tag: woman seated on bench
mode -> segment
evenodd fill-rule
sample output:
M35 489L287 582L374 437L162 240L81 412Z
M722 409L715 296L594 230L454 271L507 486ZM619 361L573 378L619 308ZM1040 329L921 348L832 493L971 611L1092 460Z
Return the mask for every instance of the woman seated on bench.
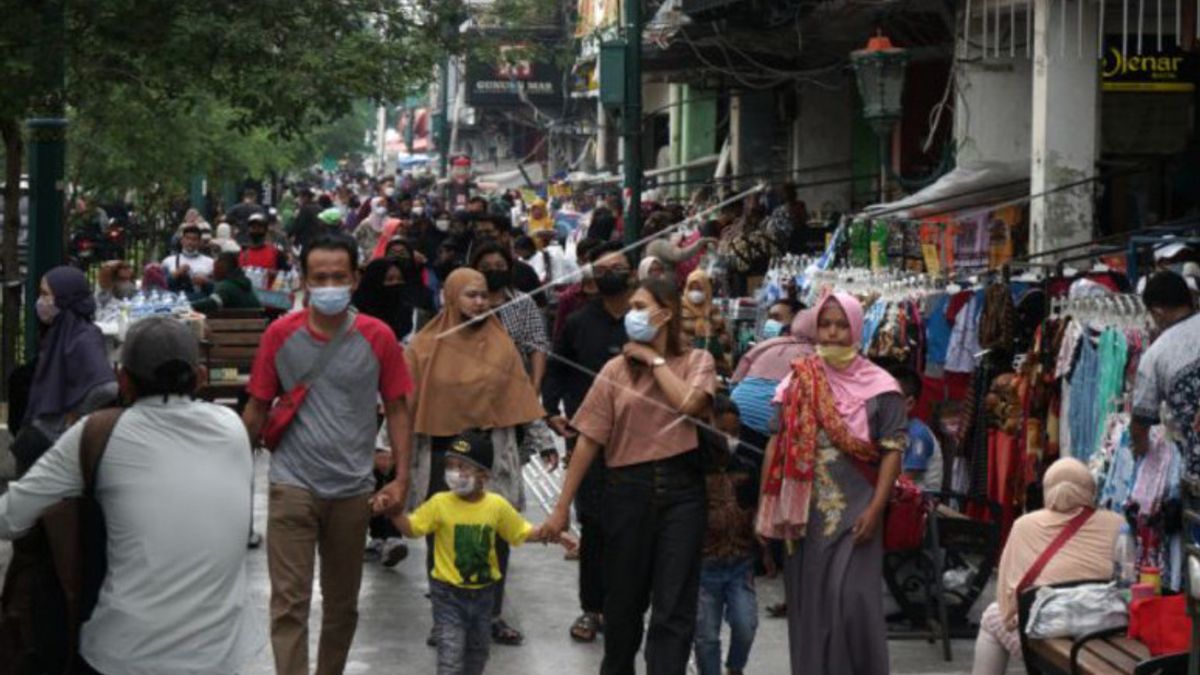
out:
M1046 472L1043 485L1045 508L1024 515L1015 522L999 563L996 600L984 611L975 649L973 675L1003 675L1010 656L1020 659L1021 655L1017 624L1017 604L1018 586L1043 553L1083 508L1094 506L1096 486L1086 466L1077 459L1063 458L1055 462ZM1123 518L1114 512L1098 509L1048 560L1036 578L1028 580L1028 585L1042 585L1093 579L1108 579L1112 574L1112 552Z

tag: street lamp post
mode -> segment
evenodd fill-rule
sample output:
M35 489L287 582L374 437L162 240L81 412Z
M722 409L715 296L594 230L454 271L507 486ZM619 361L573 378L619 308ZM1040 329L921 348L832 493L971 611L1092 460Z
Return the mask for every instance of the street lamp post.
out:
M885 201L888 169L888 147L892 132L901 115L905 70L908 59L906 50L894 47L889 39L880 32L869 40L865 48L852 52L850 58L855 72L865 118L880 139L880 155L879 202Z

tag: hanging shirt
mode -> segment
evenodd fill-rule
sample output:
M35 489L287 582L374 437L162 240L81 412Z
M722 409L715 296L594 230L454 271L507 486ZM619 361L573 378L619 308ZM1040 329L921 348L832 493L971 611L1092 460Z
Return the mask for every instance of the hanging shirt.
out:
M949 321L946 317L946 309L950 304L950 295L939 295L933 302L929 317L925 322L925 368L927 373L930 369L936 371L946 364L946 353L950 348L950 332L952 328Z

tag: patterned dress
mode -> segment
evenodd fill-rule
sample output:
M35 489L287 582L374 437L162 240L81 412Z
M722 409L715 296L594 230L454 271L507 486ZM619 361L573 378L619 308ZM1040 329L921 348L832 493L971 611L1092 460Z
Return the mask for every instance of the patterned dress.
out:
M812 497L805 537L796 542L794 552L786 561L785 580L792 675L886 675L889 671L886 631L882 602L882 526L870 542L856 545L852 533L854 523L871 501L875 487L851 457L833 447L823 431L819 434ZM871 438L884 451L903 451L907 426L904 398L898 393L884 393L866 402Z

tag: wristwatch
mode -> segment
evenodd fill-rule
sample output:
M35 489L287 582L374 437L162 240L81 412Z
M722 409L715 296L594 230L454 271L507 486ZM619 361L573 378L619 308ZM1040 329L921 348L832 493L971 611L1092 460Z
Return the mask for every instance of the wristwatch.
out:
M651 362L651 367L655 368L666 364L666 360L661 356L656 356Z

